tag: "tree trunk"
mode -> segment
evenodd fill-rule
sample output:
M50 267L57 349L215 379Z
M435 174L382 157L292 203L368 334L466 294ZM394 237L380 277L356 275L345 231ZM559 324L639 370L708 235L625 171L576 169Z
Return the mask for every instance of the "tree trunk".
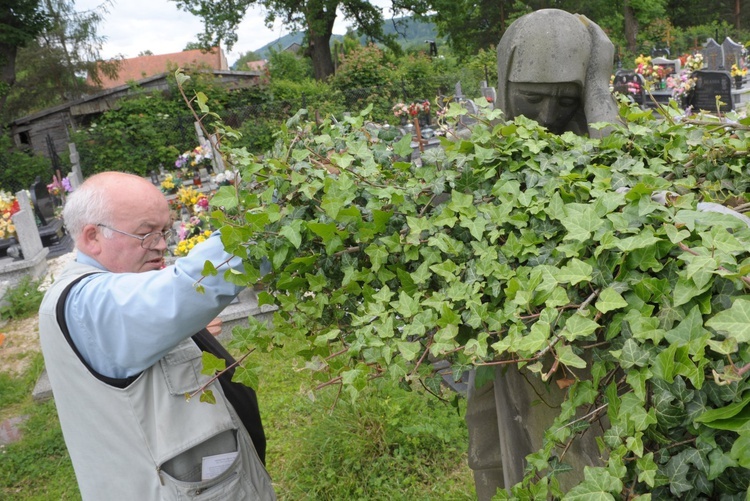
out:
M314 79L321 81L334 74L334 67L329 43L330 43L331 34L329 31L327 34L315 35L309 35L309 52L312 63Z
M637 43L638 23L635 17L635 13L627 0L624 3L624 11L625 37L628 50L632 53L636 53L637 49Z
M735 25L735 29L739 31L741 28L740 29L741 21L740 23L741 7L741 0L735 0L734 13Z

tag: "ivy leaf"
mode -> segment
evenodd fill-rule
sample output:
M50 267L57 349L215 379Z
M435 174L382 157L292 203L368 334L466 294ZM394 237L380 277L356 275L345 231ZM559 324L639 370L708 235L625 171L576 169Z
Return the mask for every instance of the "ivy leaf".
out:
M411 139L412 139L410 134L405 134L400 140L393 144L394 153L399 156L405 158L410 159L413 152L413 149L411 145Z
M728 337L734 337L739 343L746 343L750 342L750 300L742 298L737 298L729 309L720 312L715 315L706 322L706 326L710 327L718 331L723 333Z
M595 205L573 203L565 205L565 216L560 220L568 231L565 240L573 240L584 241L589 239L592 233L598 229L603 224L603 220L597 215Z
M421 351L422 347L421 343L416 341L412 342L400 341L397 344L399 351L406 361L413 361Z
M736 461L742 468L750 468L750 434L746 433L742 433L733 443L730 453L730 458Z
M236 208L238 204L238 198L236 188L233 186L223 186L210 198L210 205L213 207L219 207L228 210Z
M202 352L202 365L201 374L209 376L212 376L226 369L226 360L219 358L212 354L207 352Z
M594 333L600 326L595 321L585 317L581 313L576 312L567 319L563 330L560 335L568 341L573 341L580 338L584 338Z
M279 230L279 234L287 238L292 245L298 250L302 242L301 228L302 224L303 224L301 220L295 220L290 223L284 226Z
M619 292L618 292L611 287L606 287L600 294L594 306L601 312L604 313L626 307L628 304Z
M627 369L637 366L641 367L647 364L649 357L648 352L640 347L636 341L632 339L628 339L624 344L622 350L619 350L619 358L623 367Z
M582 369L587 367L587 362L574 353L572 347L569 345L563 345L557 349L557 357L560 362L566 366L571 367Z
M612 476L606 469L584 466L584 481L566 493L562 499L565 501L614 501L615 497L611 493L619 494L622 490L623 484L619 478Z
M202 272L201 272L203 276L214 276L218 275L218 271L214 265L213 264L213 263L208 260L204 262L204 266Z
M203 391L202 390L199 401L202 403L212 404L216 404L216 399L212 391L213 390L208 389Z
M251 388L257 389L259 385L258 369L246 367L243 365L235 366L232 381L239 383Z
M589 282L592 278L591 274L593 270L592 266L576 258L572 259L555 274L555 278L561 283L567 283L574 285L584 281Z

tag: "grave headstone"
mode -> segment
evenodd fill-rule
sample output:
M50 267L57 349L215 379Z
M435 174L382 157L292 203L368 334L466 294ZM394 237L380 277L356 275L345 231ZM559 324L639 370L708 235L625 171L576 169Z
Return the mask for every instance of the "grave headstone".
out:
M41 238L43 246L49 248L49 257L56 257L72 250L74 244L71 237L65 233L63 222L60 218L55 217L54 205L54 201L52 197L49 193L45 184L37 177L36 181L31 187L30 192L34 206L34 211L39 221L38 232Z
M68 176L71 186L71 187L74 192L83 182L83 177L80 164L80 159L75 143L69 143L70 160L72 165L72 169Z
M45 226L49 224L55 219L54 208L54 201L47 188L46 184L41 181L38 176L32 185L30 191L36 214L39 219L42 226Z
M8 257L0 258L0 283L7 282L11 287L18 283L26 276L30 276L35 279L43 277L47 271L47 264L46 259L49 254L49 249L43 247L38 233L35 215L25 191L20 191L15 194L21 209L12 216L12 220L15 227L18 244L21 252L17 250ZM17 255L15 259L12 254Z
M651 57L654 58L667 57L671 54L669 48L653 48L651 51Z
M741 62L743 46L736 43L728 37L726 37L722 44L724 59L724 69L729 70L731 69L732 65L736 64L739 68L742 66Z
M724 59L723 48L713 38L709 38L706 43L702 51L704 66L707 70L714 71L721 69L723 69Z
M695 110L703 110L709 112L725 112L733 109L732 84L729 72L723 71L697 70L692 75L696 80L694 90L688 100L687 104ZM723 103L717 111L717 97Z
M664 68L668 71L668 75L672 75L675 76L680 74L681 68L681 61L678 59L668 59L664 57L656 57L651 60L653 66L659 66Z
M613 90L622 94L629 95L638 105L643 105L645 101L645 83L641 74L639 74L631 70L618 70L615 75L613 82Z
M462 89L460 81L455 84L454 95L454 97L456 101L460 101L464 97L462 91Z
M16 230L17 238L21 247L23 256L34 257L42 250L43 246L42 241L37 228L30 202L25 191L19 191L16 196L20 209L18 213L14 214L13 219Z

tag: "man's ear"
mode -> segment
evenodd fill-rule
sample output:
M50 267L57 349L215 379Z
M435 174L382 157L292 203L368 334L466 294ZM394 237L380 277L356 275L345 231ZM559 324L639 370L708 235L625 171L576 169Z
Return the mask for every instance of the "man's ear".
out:
M95 256L101 253L102 247L102 241L104 237L94 224L86 224L78 239L77 246L84 254L91 256Z

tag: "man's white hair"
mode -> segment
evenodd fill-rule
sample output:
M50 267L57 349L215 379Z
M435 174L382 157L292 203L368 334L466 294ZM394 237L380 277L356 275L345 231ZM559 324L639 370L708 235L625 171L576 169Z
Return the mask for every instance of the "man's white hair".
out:
M75 242L81 234L85 225L90 224L103 224L110 225L112 217L110 204L106 196L105 190L99 183L85 183L69 195L64 206L62 215L66 229Z

